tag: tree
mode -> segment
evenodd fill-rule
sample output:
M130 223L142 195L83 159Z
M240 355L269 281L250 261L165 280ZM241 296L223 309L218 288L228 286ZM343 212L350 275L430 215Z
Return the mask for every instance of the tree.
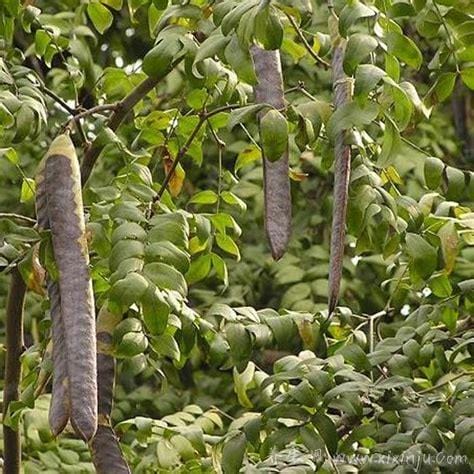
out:
M0 158L2 193L0 197L0 282L5 298L5 358L3 411L5 472L55 472L254 472L298 468L304 472L407 471L415 465L425 472L469 472L473 467L473 235L474 172L472 168L470 90L474 88L472 42L473 8L469 1L230 1L92 0L6 1L0 7Z

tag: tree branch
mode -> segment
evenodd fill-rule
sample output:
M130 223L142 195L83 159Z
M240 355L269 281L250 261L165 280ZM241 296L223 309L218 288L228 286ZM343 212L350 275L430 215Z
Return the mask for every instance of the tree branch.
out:
M3 470L4 473L15 474L20 472L21 456L21 441L19 431L5 425L5 422L10 402L19 401L19 385L21 373L21 364L20 359L23 349L23 311L26 292L26 286L20 273L17 267L14 267L11 273L11 278L6 313L6 335L5 339L6 349L5 372L5 380L3 406L4 459Z
M117 130L120 125L134 106L150 92L160 81L163 77L149 77L142 82L123 99L115 105L114 111L110 117L107 126L113 131ZM104 146L99 144L98 145L97 138L86 151L83 158L81 169L81 173L82 185L84 186L89 178L93 168Z
M117 106L117 104L101 104L103 105L98 105L91 108L78 113L77 112L71 120L72 121L77 121L84 117L105 111L116 110Z

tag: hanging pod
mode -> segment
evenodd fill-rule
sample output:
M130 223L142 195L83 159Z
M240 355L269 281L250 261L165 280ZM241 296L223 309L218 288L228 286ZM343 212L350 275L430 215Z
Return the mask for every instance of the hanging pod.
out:
M329 288L328 295L328 308L329 316L333 313L337 305L339 297L342 276L346 230L346 219L348 202L351 167L351 147L346 142L346 130L342 130L336 135L334 143L334 173L333 210L331 235L329 271L328 284ZM352 91L352 83L345 74L343 66L345 47L345 41L336 34L337 38L333 40L332 75L334 103L335 111L351 101ZM335 19L331 16L330 23Z
M77 434L86 441L92 438L97 428L97 389L95 312L91 278L89 274L89 261L85 230L79 166L73 143L66 133L57 137L52 143L38 170L36 203L38 226L40 230L50 229L55 265L57 269L56 275L48 275L48 291L51 307L53 350L53 385L49 419L52 431L56 436L62 431L69 420Z
M291 199L289 175L288 148L288 131L286 121L282 114L275 110L265 113L260 113L259 122L263 153L265 220L265 227L273 258L277 260L281 258L286 250L291 232ZM256 103L272 105L275 109L282 109L285 107L280 57L278 50L267 51L257 46L251 46L251 53L258 82L254 89Z
M115 359L113 355L113 333L116 327L120 323L122 316L109 311L106 304L99 311L97 319L97 354L98 386L98 429L91 443L92 453L92 460L98 474L130 474L130 469L122 453L118 439L112 427L110 418L112 409L116 366Z

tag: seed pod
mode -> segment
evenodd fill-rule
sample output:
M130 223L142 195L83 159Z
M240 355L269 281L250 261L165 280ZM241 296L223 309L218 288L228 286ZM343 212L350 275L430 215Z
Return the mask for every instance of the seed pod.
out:
M98 474L129 474L131 471L124 459L123 459L118 440L111 426L99 424L97 431L92 442L92 457L94 465Z
M113 331L121 320L121 316L109 311L105 304L100 311L97 320L97 356L98 378L98 411L101 419L107 419L111 415L115 376L115 360L112 355L113 347Z
M291 232L291 200L289 174L288 153L287 148L276 161L272 162L265 155L263 160L264 176L265 226L273 257L276 261L282 257L287 247ZM254 88L256 102L270 104L276 109L281 109L285 107L279 50L267 51L253 45L251 51L258 83Z
M345 144L346 131L343 130L336 135L334 149L334 192L329 271L329 285L328 302L329 316L333 312L338 302L342 272L346 227L346 220L351 163L351 152L350 145ZM336 110L351 100L351 87L343 70L344 50L344 41L340 38L333 50L332 67L334 98L334 103Z
M52 433L56 436L63 431L70 417L70 408L66 356L66 349L63 322L61 316L61 306L59 285L48 276L47 283L47 287L50 303L50 312L52 323L52 337L53 381L52 394L49 415L49 421ZM49 229L49 222L47 202L46 185L44 178L44 161L42 161L36 178L36 211L38 227L40 231Z
M271 109L260 119L260 131L263 154L269 161L274 162L280 159L288 149L288 124L285 117L278 110Z
M60 432L64 425L64 419L67 406L72 425L78 435L86 441L93 437L97 426L97 402L96 343L93 290L88 267L89 262L84 221L79 165L73 145L68 135L61 135L54 140L41 165L37 181L41 189L37 204L39 225L51 228L54 257L58 271L58 281L49 286L52 305L53 331L53 358L55 378L51 420L53 431ZM60 286L58 299L54 285ZM61 311L56 311L59 301ZM64 374L63 363L66 369L66 375Z
M52 433L55 437L63 431L70 417L70 404L66 358L65 355L67 350L65 340L63 322L61 316L59 285L51 280L48 280L48 291L50 302L50 310L52 322L53 360L53 379L52 394L49 415L49 421Z
M115 360L111 353L113 349L113 333L122 316L109 312L105 304L100 311L97 320L97 357L98 379L98 402L99 426L91 444L93 462L98 474L127 474L131 472L122 454L118 440L110 423L110 416L112 409L116 365Z

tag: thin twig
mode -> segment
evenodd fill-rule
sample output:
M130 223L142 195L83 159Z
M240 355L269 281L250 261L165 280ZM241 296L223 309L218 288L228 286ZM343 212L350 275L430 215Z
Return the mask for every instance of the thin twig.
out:
M288 19L295 31L298 36L302 42L305 48L312 58L318 63L322 64L326 70L330 68L330 64L323 59L313 50L311 46L306 39L295 21L289 13L285 13Z
M24 220L24 221L32 224L36 224L36 220L32 218L22 215L14 213L10 213L0 212L0 218L9 218L13 219Z
M58 104L66 111L70 114L74 116L77 112L78 111L74 108L70 107L61 97L54 92L43 85L39 86L43 92L51 98Z
M198 122L194 129L189 136L185 143L178 152L157 194L154 198L153 203L158 202L161 198L169 183L179 163L186 153L199 132L203 124L213 116L221 112L224 112L239 107L239 104L229 104L201 114Z
M429 393L443 387L448 384L464 376L469 376L474 375L474 371L463 371L448 380L428 388L422 390L417 392L419 394L424 394Z
M102 112L107 111L114 110L117 108L117 104L101 104L103 105L98 105L84 111L78 113L70 120L75 121L77 121L84 117Z

